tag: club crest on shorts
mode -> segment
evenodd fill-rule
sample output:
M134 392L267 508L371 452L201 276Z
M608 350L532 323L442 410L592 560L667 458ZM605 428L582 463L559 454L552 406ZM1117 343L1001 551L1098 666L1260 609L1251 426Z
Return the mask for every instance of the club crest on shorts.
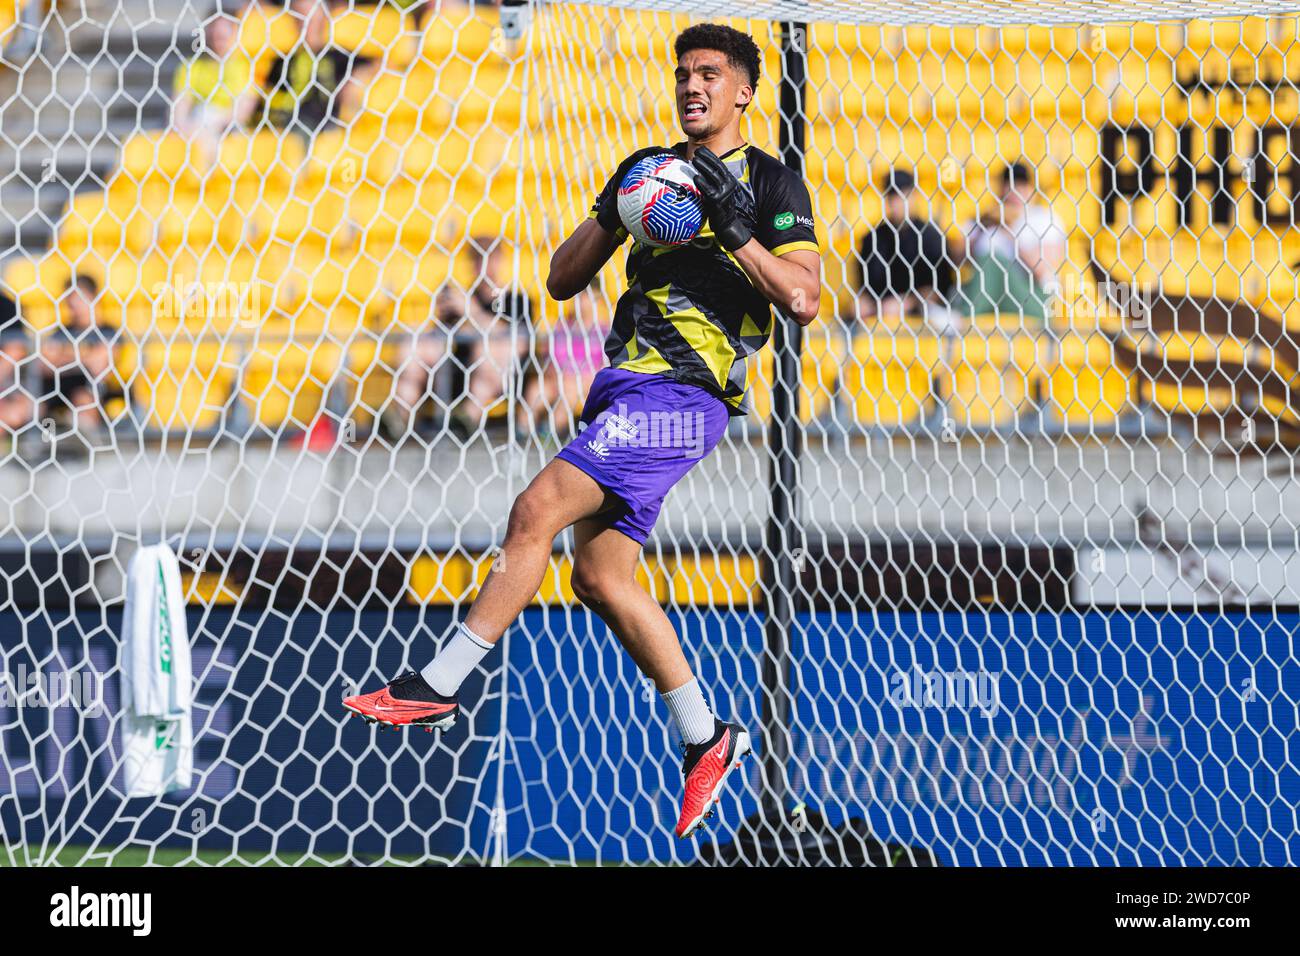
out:
M603 424L601 434L605 440L616 443L623 443L635 441L639 433L637 425L624 416L615 414L608 417Z

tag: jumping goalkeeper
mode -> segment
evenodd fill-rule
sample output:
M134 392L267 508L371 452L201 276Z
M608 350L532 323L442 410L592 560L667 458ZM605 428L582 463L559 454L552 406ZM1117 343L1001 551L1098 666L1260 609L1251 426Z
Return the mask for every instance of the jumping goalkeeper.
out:
M574 593L614 631L642 673L652 678L683 740L685 792L676 834L688 837L711 813L727 776L752 746L746 729L715 717L662 607L634 580L638 559L669 490L721 440L731 416L746 414L746 359L764 345L772 332L772 304L804 326L819 313L820 259L808 191L794 171L745 141L740 133L741 116L754 99L762 61L752 38L724 25L703 24L687 28L676 40L676 108L686 140L671 148L694 166L708 224L693 242L667 250L634 244L627 259L628 291L619 299L605 350L609 365L595 376L582 416L587 428L550 461L513 503L498 567L490 573L464 621L454 627L429 665L371 693L347 698L343 706L373 722L445 728L459 714L458 689L534 597L546 573L555 537L571 524L575 529ZM562 244L553 257L546 289L556 300L566 300L583 291L626 239L616 206L618 186L635 161L668 149L654 146L627 157L597 197L590 216ZM678 422L693 440L665 445L637 422Z

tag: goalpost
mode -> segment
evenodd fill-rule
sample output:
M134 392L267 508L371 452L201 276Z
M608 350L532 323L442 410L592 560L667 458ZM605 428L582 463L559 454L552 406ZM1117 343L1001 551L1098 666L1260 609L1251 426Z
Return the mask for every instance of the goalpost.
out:
M226 135L168 128L172 70L211 47L206 1L162 22L148 4L81 1L49 10L36 49L0 72L0 141L15 170L0 182L15 250L0 270L19 317L0 334L0 858L12 863L861 862L883 865L1295 865L1300 852L1296 750L1300 613L1296 268L1300 268L1300 16L1276 3L761 2L744 10L712 0L489 5L341 3L326 15L325 47L355 57L336 124L303 138L258 113ZM625 286L621 251L591 293L563 306L545 296L546 263L626 153L679 140L672 95L673 37L700 19L723 19L756 37L764 74L742 130L750 142L802 170L813 197L825 277L823 316L802 332L786 321L750 368L754 410L671 495L642 562L642 582L665 605L717 712L747 724L760 751L702 836L681 844L670 835L682 784L676 743L655 692L568 586L572 536L560 538L541 595L462 690L463 719L444 735L377 733L345 718L339 698L424 663L499 556L509 503L564 441L613 302ZM126 796L122 601L132 555L162 542L179 557L194 685L192 781L159 797ZM863 239L901 201L942 240L932 291L913 282L902 302L864 276ZM297 15L254 4L230 15L233 49L255 88L299 48ZM92 331L77 326L75 278L96 282ZM887 201L888 184L905 171L916 186Z

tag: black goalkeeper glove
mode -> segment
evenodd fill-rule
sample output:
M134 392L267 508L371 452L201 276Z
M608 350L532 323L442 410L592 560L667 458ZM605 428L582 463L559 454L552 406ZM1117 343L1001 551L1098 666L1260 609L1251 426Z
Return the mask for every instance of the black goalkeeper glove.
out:
M615 235L620 243L628 237L617 208L618 192L623 180L634 165L647 157L665 153L673 153L670 148L658 146L652 146L638 150L623 160L598 197L596 208L596 220L600 226L610 233Z
M747 243L752 237L752 231L745 218L753 203L737 179L728 171L719 157L706 147L699 147L691 160L696 172L695 184L701 195L702 203L716 237L725 250L734 251Z

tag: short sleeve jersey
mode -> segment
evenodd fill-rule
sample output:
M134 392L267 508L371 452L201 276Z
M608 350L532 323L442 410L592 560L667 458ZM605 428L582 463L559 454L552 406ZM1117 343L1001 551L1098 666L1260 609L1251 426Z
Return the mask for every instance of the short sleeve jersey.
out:
M671 248L657 248L634 242L627 259L628 288L618 301L605 349L611 367L661 375L706 389L724 400L734 416L747 414L748 358L766 343L772 331L773 309L732 255L718 243L708 223L692 242ZM778 257L795 250L819 251L809 192L798 175L778 160L753 146L743 145L721 157L725 166L739 181L744 194L740 209L757 241ZM592 207L592 216L609 190L619 187L611 181ZM686 144L680 142L672 148L685 159Z

